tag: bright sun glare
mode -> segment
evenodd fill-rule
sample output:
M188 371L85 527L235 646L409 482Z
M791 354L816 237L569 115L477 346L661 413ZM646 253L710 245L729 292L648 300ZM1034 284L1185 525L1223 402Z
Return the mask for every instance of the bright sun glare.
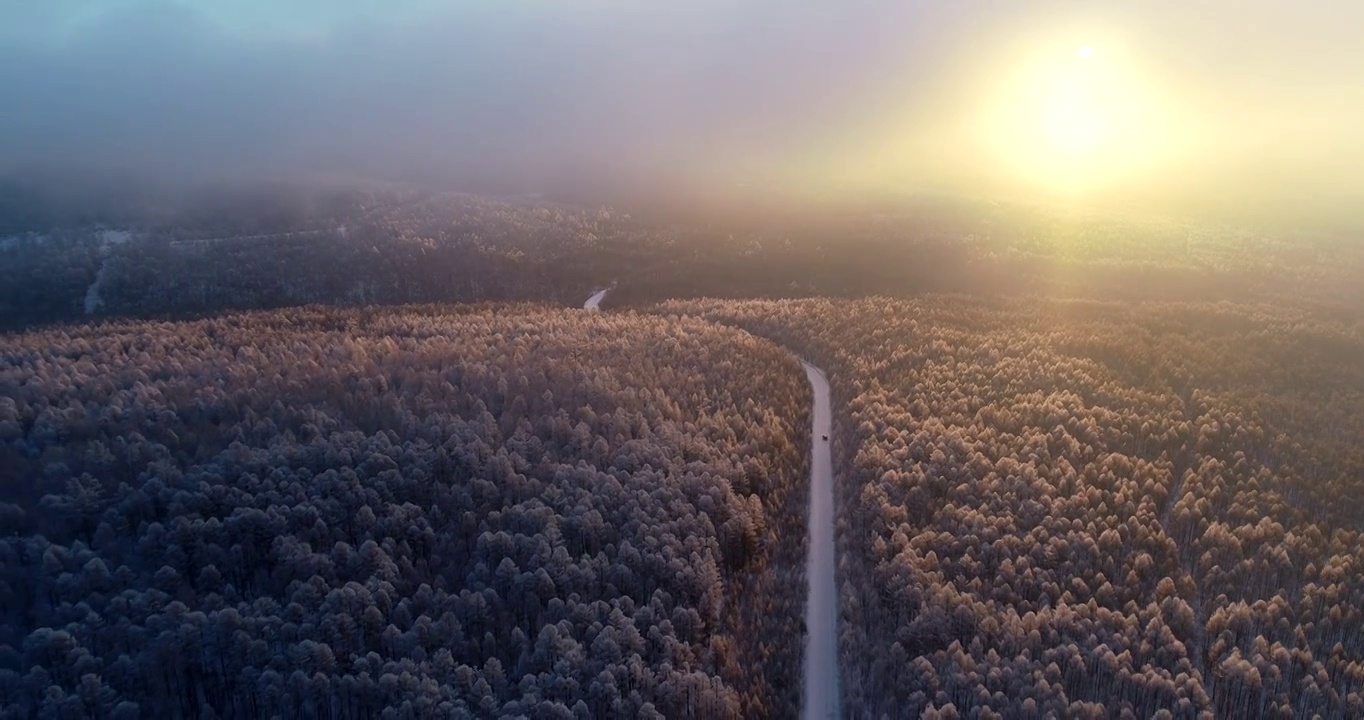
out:
M1041 47L1011 63L1011 73L998 75L987 102L983 127L989 151L1002 169L1026 182L1067 194L1091 193L1149 166L1153 157L1165 151L1156 99L1145 79L1122 53L1097 53L1091 44L1066 50L1054 45Z
M1103 79L1093 63L1082 62L1063 70L1050 79L1042 93L1041 104L1042 125L1046 143L1055 151L1071 161L1099 150L1106 142L1110 134L1111 104L1105 94ZM1092 59L1093 49L1086 46L1077 53L1081 61Z

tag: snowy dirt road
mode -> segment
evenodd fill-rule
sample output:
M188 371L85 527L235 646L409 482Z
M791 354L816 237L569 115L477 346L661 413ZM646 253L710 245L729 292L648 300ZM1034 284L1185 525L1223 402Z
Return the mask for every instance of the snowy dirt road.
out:
M829 384L822 370L802 359L803 366L814 393L812 439L811 494L809 514L807 569L808 589L804 662L804 683L802 717L809 720L839 717L839 687L837 629L837 597L835 580L834 509L833 477L830 442L831 428L831 410Z
M590 311L599 311L601 302L609 290L609 289L602 289L591 296L584 304L584 309Z

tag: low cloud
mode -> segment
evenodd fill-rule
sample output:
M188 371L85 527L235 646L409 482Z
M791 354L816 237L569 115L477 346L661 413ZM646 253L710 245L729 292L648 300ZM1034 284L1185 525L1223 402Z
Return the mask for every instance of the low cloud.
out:
M1119 4L1089 7L1081 18L1068 2L1010 3L754 2L626 3L613 0L431 3L323 2L163 3L10 0L0 7L0 167L50 165L200 174L305 175L315 173L489 184L532 190L584 183L627 185L638 182L819 183L836 157L844 168L876 165L883 149L957 125L955 100L989 81L979 62L1015 34L1056 32L1087 21L1123 30L1167 74L1192 89L1212 119L1246 135L1191 162L1190 180L1202 194L1251 167L1347 195L1358 183L1359 142L1345 128L1361 117L1359 50L1345 32L1364 10L1309 8L1296 14L1263 2L1150 3L1138 13ZM938 167L908 157L895 178L931 182ZM969 170L991 163L962 149L959 164Z

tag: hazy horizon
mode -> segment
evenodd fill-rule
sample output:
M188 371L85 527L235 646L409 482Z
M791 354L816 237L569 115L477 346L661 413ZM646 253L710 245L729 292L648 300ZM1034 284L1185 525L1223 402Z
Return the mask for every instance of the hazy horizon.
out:
M1351 36L1364 20L1364 7L1342 2L1290 8L1274 2L1120 3L939 3L815 2L792 8L771 0L650 5L546 0L508 4L409 2L98 2L71 0L38 4L0 1L0 98L0 170L53 167L203 178L345 176L497 188L512 191L672 189L715 194L773 191L849 197L923 188L1052 201L1271 217L1350 216L1364 189L1364 51Z

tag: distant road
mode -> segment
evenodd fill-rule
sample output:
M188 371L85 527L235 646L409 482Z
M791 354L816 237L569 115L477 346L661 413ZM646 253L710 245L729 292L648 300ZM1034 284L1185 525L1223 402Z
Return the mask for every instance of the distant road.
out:
M609 290L608 287L597 292L588 299L583 306L585 310L592 311L599 311L601 302Z
M838 718L840 713L837 632L837 595L835 581L834 506L833 477L830 444L831 426L831 406L829 385L823 370L801 359L814 395L812 438L811 494L809 516L809 541L807 561L808 594L806 612L806 631L804 661L804 689L802 717L808 720Z

